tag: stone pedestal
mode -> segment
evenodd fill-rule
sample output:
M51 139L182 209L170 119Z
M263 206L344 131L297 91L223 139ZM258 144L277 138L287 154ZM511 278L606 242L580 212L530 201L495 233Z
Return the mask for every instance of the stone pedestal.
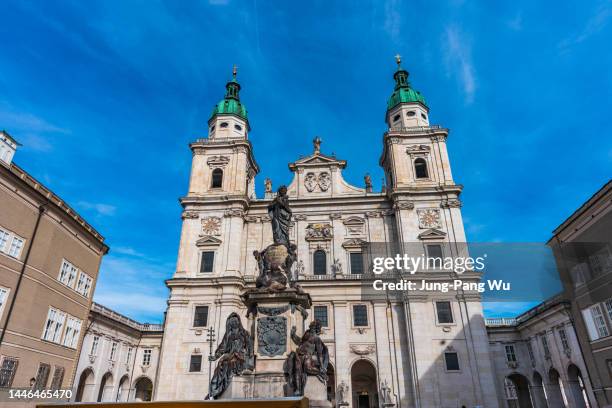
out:
M309 402L309 407L314 408L332 408L332 403L327 400L327 387L325 383L324 383L316 377L310 375L307 380L306 385L304 391L304 396L308 398Z
M256 367L252 376L252 395L269 398L280 397L286 397L284 373L284 364L289 354L297 348L291 339L291 329L295 326L297 335L301 336L305 329L305 320L308 316L307 311L311 306L312 302L309 295L292 288L289 288L281 292L270 292L259 290L248 291L242 298L249 311L249 321L254 340L254 347L256 359Z

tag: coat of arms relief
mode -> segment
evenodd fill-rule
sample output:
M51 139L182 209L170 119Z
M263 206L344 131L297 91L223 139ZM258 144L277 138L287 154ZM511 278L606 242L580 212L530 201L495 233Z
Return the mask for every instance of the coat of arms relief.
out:
M440 228L441 226L440 213L440 209L429 208L427 209L418 209L417 212L419 224L419 228L423 229Z
M326 172L322 172L318 174L318 175L312 172L310 172L305 175L304 182L304 186L306 187L307 191L311 192L315 191L318 187L321 191L325 192L330 188L331 184L331 178L330 173Z
M211 216L213 217L208 217L202 218L201 222L202 226L202 233L206 235L212 236L216 236L220 235L221 219L218 217Z

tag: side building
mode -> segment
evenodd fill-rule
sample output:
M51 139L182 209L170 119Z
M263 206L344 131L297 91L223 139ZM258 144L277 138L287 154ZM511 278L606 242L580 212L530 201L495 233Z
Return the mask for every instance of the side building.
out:
M500 407L517 408L544 408L551 407L582 408L593 407L594 396L587 370L573 325L570 310L570 303L558 295L525 312L514 318L494 318L486 320L491 353L495 374L495 383L498 393Z
M90 313L77 371L78 375L74 390L74 402L108 402L151 401L154 384L155 383L163 330L163 325L140 323L94 302Z
M570 312L575 324L577 334L593 386L596 401L599 407L612 407L612 181L609 181L555 230L549 244L554 251L558 269L564 288L564 297L571 300Z
M63 200L14 163L12 159L19 145L6 131L0 131L0 394L10 388L49 389L66 389L72 386L82 340L102 257L108 250L103 237Z

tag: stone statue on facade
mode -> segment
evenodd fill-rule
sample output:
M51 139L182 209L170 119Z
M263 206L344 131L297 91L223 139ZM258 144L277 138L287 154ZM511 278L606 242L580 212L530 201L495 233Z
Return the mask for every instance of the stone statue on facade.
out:
M392 400L391 393L391 389L389 386L387 381L386 380L381 383L381 397L382 401L381 402L384 408L385 407L390 407L395 405Z
M372 192L372 182L371 177L368 173L364 176L364 180L366 192Z
M270 178L266 178L264 182L265 186L265 193L272 193L272 182Z
M308 376L315 376L325 385L327 381L327 370L329 362L329 353L327 347L320 338L321 329L321 325L318 320L314 320L301 338L296 335L296 328L292 326L291 333L291 338L298 347L296 351L290 353L284 365L284 371L290 393L295 396L303 396Z
M318 136L313 139L314 154L319 154L320 152L320 148L322 141Z
M346 400L348 392L348 387L346 383L342 380L338 387L336 395L336 398L337 406L347 406L349 405L347 400Z
M231 313L226 320L226 330L223 338L210 360L219 360L210 383L209 392L205 399L216 399L220 397L229 385L233 376L242 374L253 370L255 362L253 341L248 331L243 328L239 315L236 313Z

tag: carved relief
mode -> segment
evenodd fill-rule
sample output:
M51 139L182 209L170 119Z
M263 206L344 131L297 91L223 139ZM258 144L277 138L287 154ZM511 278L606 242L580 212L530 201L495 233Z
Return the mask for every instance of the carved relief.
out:
M327 172L321 172L323 173L319 174L318 180L318 184L321 190L323 191L327 191L331 185L331 178L329 173Z
M429 209L418 209L417 212L419 223L419 228L424 229L439 228L441 227L440 216L440 209L427 208Z
M227 209L226 211L225 209L224 215L227 217L243 217L244 215L244 211L240 209Z
M185 219L194 219L198 218L198 213L196 212L190 211L186 211L182 213L182 218Z
M331 184L331 177L329 172L322 172L317 175L312 172L307 172L304 178L304 185L308 192L312 192L316 190L317 187L324 192L330 188Z
M309 224L306 229L306 240L329 240L333 237L332 230L332 226L327 223L317 223L315 224Z
M307 173L304 180L304 184L307 190L307 191L312 192L315 190L317 183L316 177L314 173Z
M330 215L329 213L329 218L332 220L336 219L340 219L341 218L341 214L339 213L331 213Z
M202 228L202 232L207 235L216 236L220 235L221 219L218 217L213 216L211 217L206 217L201 220Z
M460 208L462 205L461 201L457 199L450 199L446 200L443 200L440 205L443 208Z
M285 317L281 316L271 316L267 317L258 318L257 330L258 342L258 353L265 356L271 356L281 355L286 351L287 339L287 321Z
M351 217L343 221L346 229L346 236L360 236L364 235L364 228L365 220L358 217Z
M250 223L254 223L259 221L259 218L255 216L245 216L244 219L245 221Z
M399 201L394 204L394 208L397 209L414 209L414 203L409 201Z
M409 145L406 150L406 152L410 154L413 153L425 153L430 151L430 147L426 145Z
M295 214L294 217L295 220L298 221L303 221L307 220L307 215L305 214Z
M212 168L215 167L219 167L223 168L224 167L229 163L230 159L229 157L225 156L212 156L207 159L207 165Z
M350 344L349 348L351 352L360 356L365 356L374 353L376 347L372 344Z

